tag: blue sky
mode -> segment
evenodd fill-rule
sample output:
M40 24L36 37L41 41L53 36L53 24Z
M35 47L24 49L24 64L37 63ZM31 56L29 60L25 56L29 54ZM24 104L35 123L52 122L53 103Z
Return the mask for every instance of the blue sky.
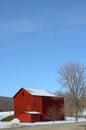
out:
M71 61L80 63L81 64L85 65L86 63L85 58L86 60L86 0L31 0L0 0L0 89L1 87L0 94L2 96L14 96L14 95L21 87L40 88L49 90L53 92L57 90L61 89L59 84L57 83L56 78L58 75L57 70L66 62L71 62Z

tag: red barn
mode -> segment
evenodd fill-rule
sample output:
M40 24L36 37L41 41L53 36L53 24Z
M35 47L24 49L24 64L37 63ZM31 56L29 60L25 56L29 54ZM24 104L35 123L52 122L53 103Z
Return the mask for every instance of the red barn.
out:
M64 98L62 97L58 97L55 95L46 90L39 89L35 89L29 88L30 89L22 88L15 94L14 99L14 116L18 118L19 118L20 122L36 122L43 121L60 120L64 120Z

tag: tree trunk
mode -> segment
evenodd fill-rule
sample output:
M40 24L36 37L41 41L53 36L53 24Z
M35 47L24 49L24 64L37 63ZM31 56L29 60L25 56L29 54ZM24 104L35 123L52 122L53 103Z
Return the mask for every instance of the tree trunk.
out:
M76 104L76 108L75 117L75 121L78 122L78 109Z
M78 116L76 112L75 119L77 123L78 121Z

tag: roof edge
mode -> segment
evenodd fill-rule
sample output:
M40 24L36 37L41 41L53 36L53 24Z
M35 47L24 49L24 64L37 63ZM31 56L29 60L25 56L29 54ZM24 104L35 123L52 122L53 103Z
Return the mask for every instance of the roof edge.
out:
M13 97L14 99L15 97L23 88L25 90L23 87L19 89Z

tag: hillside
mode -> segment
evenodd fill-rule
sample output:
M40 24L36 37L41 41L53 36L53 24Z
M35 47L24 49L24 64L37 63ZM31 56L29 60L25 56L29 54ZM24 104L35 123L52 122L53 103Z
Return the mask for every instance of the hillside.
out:
M6 97L0 96L0 111L12 111L13 109L13 98L9 97Z

